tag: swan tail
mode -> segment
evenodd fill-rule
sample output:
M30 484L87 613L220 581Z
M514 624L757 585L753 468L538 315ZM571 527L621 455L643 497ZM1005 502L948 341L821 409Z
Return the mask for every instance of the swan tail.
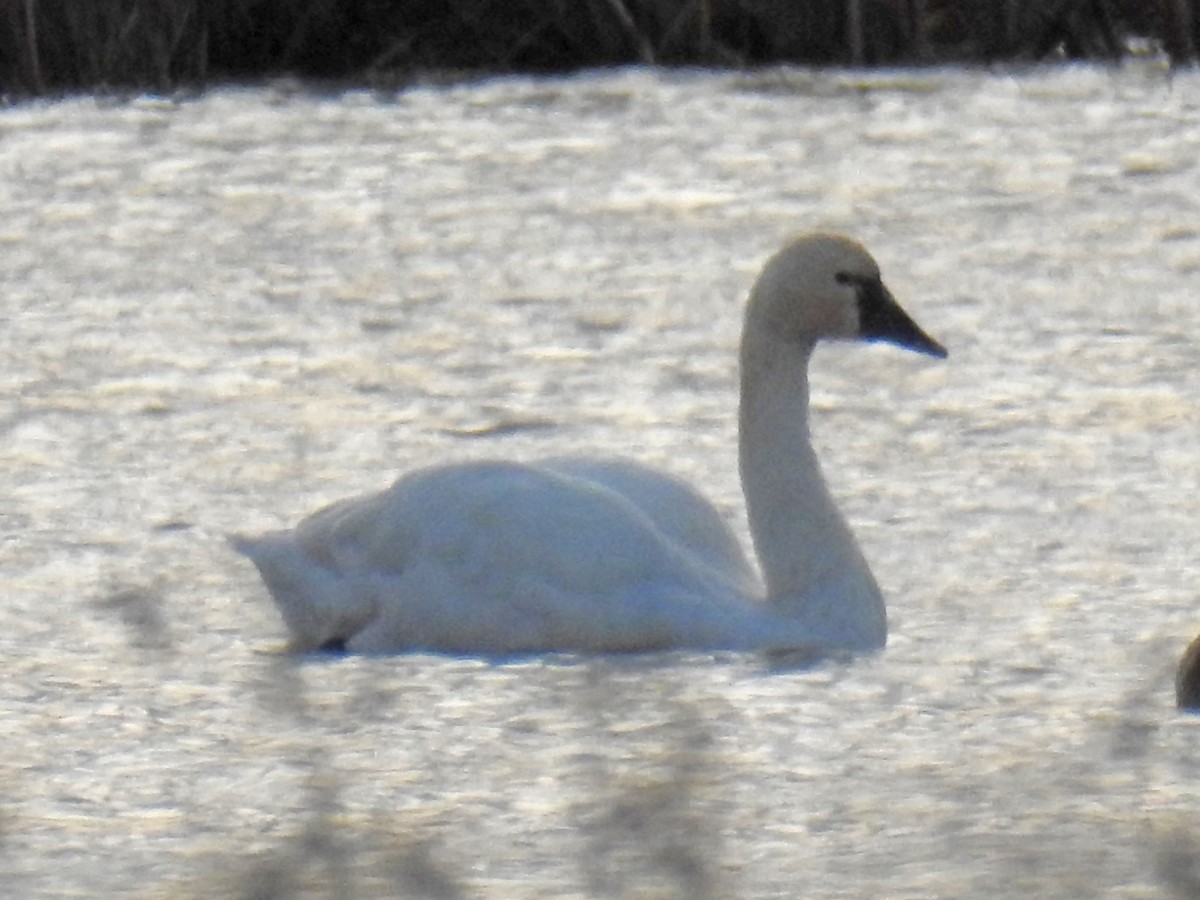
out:
M277 531L258 536L229 535L227 539L232 549L249 559L256 567L287 627L293 650L304 651L343 645L359 631L370 614L360 595L347 588L346 579L337 571L318 564L304 553L289 531Z

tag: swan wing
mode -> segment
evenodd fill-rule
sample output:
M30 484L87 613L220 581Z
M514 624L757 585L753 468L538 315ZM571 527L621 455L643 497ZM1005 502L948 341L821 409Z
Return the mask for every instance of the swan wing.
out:
M622 496L640 510L663 536L696 557L697 564L709 567L715 574L736 581L743 593L756 593L757 578L741 544L716 507L683 480L664 472L621 459L579 457L550 459L544 465L556 472L606 487Z
M552 650L637 650L676 646L726 646L756 615L744 595L749 566L717 513L697 496L680 497L678 483L643 476L641 486L672 501L650 515L613 484L634 488L636 467L608 469L608 483L595 477L597 465L477 463L436 467L410 472L384 492L334 503L305 520L295 529L235 543L258 566L299 648L313 648L336 640L352 650L382 652L409 649L495 653ZM701 514L700 524L689 526L682 521L687 511ZM741 568L725 569L727 562L740 559Z

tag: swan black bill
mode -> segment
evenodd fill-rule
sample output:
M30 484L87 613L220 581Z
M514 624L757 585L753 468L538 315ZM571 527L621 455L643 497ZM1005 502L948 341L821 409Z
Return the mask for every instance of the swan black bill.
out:
M864 340L888 342L907 349L937 358L946 358L949 352L937 341L926 333L898 303L880 280L864 281L858 285L858 296L861 336Z

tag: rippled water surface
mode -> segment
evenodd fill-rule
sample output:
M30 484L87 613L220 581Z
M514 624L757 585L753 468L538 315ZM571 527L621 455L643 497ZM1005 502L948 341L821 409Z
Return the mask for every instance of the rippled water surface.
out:
M0 874L17 896L823 897L1191 897L1200 893L1200 722L1173 711L1173 660L1200 624L1200 443L1200 77L1146 70L1059 69L1018 74L616 74L326 97L279 89L220 91L189 103L69 101L0 111L0 521L2 525ZM735 350L742 297L759 265L787 233L819 227L854 233L875 252L896 295L952 353L944 364L883 347L828 346L814 359L814 426L827 473L889 598L893 637L882 656L797 672L756 657L539 658L506 665L425 656L297 662L279 653L283 629L251 567L225 547L224 533L288 524L325 501L387 484L397 471L435 459L602 450L660 464L700 484L744 534L734 460Z

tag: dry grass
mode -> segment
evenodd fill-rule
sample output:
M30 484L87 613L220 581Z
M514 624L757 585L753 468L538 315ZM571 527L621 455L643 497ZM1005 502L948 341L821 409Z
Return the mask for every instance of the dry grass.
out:
M8 0L0 6L0 93L9 98L75 91L133 90L168 91L223 80L292 75L364 82L401 81L427 71L549 72L627 64L745 66L776 63L873 65L1044 58L1053 55L1082 58L1113 58L1123 53L1128 36L1156 38L1175 63L1193 62L1200 39L1200 0L86 0Z

